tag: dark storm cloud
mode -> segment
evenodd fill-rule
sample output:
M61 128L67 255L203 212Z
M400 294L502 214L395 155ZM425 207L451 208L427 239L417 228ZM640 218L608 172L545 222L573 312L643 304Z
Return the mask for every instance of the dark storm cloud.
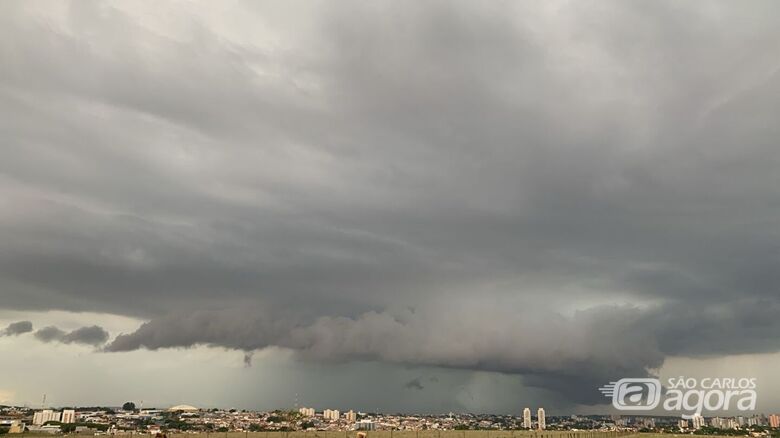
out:
M339 362L354 360L368 360L410 365L479 370L523 375L525 384L563 393L573 402L588 404L604 402L594 388L625 376L647 376L661 365L667 355L687 355L740 354L780 350L780 341L765 334L780 332L780 325L775 316L780 309L775 302L747 302L686 307L675 304L641 309L632 307L600 306L577 312L571 319L548 311L517 311L482 305L471 305L458 311L434 309L393 314L370 312L356 318L324 317L307 326L295 326L278 320L273 328L270 321L244 312L207 312L194 317L185 314L152 320L133 333L120 336L106 347L107 351L125 351L141 348L155 349L193 346L203 344L241 349L260 349L271 345L295 350L300 358L312 361Z
M47 342L60 341L66 334L66 332L56 327L52 326L47 326L35 332L34 335L37 339L43 342Z
M419 377L411 380L407 382L404 386L407 389L421 390L425 389Z
M300 359L333 362L362 360L510 373L583 403L597 402L593 388L613 378L651 374L670 355L710 355L779 351L780 327L773 316L780 307L780 184L777 115L780 75L774 56L780 21L776 3L644 3L488 5L462 2L310 5L272 11L251 3L238 13L193 5L200 15L177 9L168 23L146 22L144 13L110 5L74 1L60 16L13 2L1 5L0 29L0 129L3 141L0 164L0 278L4 309L96 311L132 315L148 320L137 331L120 335L105 347L109 351L214 345L247 352L271 346L292 349ZM67 334L41 329L50 339L64 339Z
M11 323L4 329L0 331L0 336L15 336L33 331L33 326L32 322L28 321L19 321L17 322Z
M106 330L99 326L91 326L87 327L82 327L67 334L62 338L62 343L77 343L97 346L105 343L109 339L109 334Z
M104 344L109 339L109 334L106 330L99 326L81 327L70 332L66 332L54 326L49 326L38 330L33 334L37 339L43 342L60 342L66 344L79 344L97 346Z
M275 318L259 310L245 308L218 311L212 310L202 310L171 313L163 317L146 322L136 331L130 334L120 334L105 348L110 351L128 351L140 348L155 349L173 347L186 347L202 344L221 346L248 351L267 347L292 328L293 321L282 316Z

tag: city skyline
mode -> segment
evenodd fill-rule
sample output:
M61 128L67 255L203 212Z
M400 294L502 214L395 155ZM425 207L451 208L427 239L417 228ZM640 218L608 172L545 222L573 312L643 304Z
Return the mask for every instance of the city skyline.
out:
M261 411L220 408L201 408L184 404L163 408L137 406L133 401L124 402L121 407L91 407L45 408L45 397L40 409L0 405L0 429L5 433L41 433L90 432L120 435L171 433L232 432L254 433L259 432L305 432L394 431L409 432L432 431L438 434L445 431L484 431L510 432L509 438L513 437L516 430L535 434L541 431L565 432L598 431L609 437L616 434L645 433L724 435L739 435L770 438L780 432L780 415L755 414L731 416L693 414L692 418L646 413L639 415L566 415L548 416L543 406L537 409L537 416L532 419L528 406L516 415L502 415L469 413L423 414L383 413L325 408L320 410L310 407Z
M0 3L0 349L0 404L37 406L45 393L51 405L106 405L122 398L158 405L228 406L257 410L308 405L382 412L480 412L519 415L523 406L563 414L609 413L626 407L604 396L610 384L628 379L751 381L755 412L780 412L780 233L780 148L776 147L780 76L775 54L780 35L780 3L712 1L482 2L311 1L133 2L9 0ZM658 402L662 386L653 380L647 388Z
M694 415L691 422L676 416L636 415L623 415L551 416L549 424L544 409L540 407L534 423L527 422L528 407L524 409L522 416L465 413L431 414L397 414L347 411L342 413L333 409L316 410L304 407L297 410L252 411L231 409L205 409L187 405L179 405L167 408L140 408L130 401L119 407L73 407L60 410L54 408L34 410L27 408L17 408L0 405L0 420L25 425L33 432L51 430L61 427L115 427L117 433L147 426L150 419L157 427L177 417L167 428L174 431L182 427L181 421L190 424L180 431L194 431L208 424L222 425L228 431L256 431L278 428L298 430L415 430L432 428L443 430L473 429L526 430L546 430L548 425L551 430L574 430L583 429L652 431L668 433L717 429L752 430L757 433L764 432L765 428L780 429L780 417L776 414L767 415L709 416Z

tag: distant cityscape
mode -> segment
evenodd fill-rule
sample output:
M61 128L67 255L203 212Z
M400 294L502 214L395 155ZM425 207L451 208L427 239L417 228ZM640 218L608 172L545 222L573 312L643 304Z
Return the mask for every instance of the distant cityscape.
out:
M115 434L138 433L145 434L218 432L395 430L404 431L437 430L489 430L630 431L681 434L763 436L780 436L780 415L764 415L725 417L705 417L697 415L689 420L676 417L613 415L590 415L546 416L544 408L537 408L533 417L531 408L523 408L521 416L459 413L431 415L391 414L362 412L351 410L344 412L334 409L315 410L312 406L289 410L258 411L231 409L203 409L189 405L178 405L162 409L152 408L137 408L134 402L126 402L120 407L75 407L55 409L37 409L15 406L0 406L0 433L16 434L25 432L54 434L71 433Z

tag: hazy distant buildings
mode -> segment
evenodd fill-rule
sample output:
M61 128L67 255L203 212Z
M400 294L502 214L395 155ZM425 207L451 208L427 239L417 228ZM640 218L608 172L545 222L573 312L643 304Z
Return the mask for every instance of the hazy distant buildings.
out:
M530 408L525 408L523 411L523 427L526 429L531 429L532 425L531 414L531 412Z
M301 407L299 410L299 413L304 416L309 417L311 417L315 415L315 411L314 408Z
M727 424L728 419L717 417L712 420L712 426L724 429L728 429Z
M195 412L199 411L199 408L190 405L182 404L183 405L178 405L168 408L169 413L170 412Z
M776 428L780 427L780 416L774 414L769 416L769 423L770 427L775 428Z
M546 423L545 414L544 408L539 408L537 412L537 421L538 429L543 431L546 427Z
M678 422L678 426L681 430L683 429L687 429L688 427L688 420L684 419L680 419Z
M64 410L62 411L61 420L59 420L63 423L75 423L76 416L75 414L75 410L70 409L72 410Z
M358 430L371 431L376 430L376 423L373 422L368 420L360 420L362 421L356 423L356 429Z
M730 429L729 421L730 419L723 418L717 417L715 417L711 419L711 425L713 428L726 429Z
M327 420L336 421L338 421L340 416L340 412L337 410L326 409L323 413L323 418Z
M39 426L45 424L50 421L60 421L60 413L48 409L42 411L36 412L33 417L33 425Z
M704 417L698 414L696 414L691 418L692 426L693 428L698 430L705 426L705 422Z
M624 418L620 416L616 416L618 417L613 420L614 424L618 427L628 427L630 420L629 418Z
M354 423L357 419L357 415L352 409L345 414L346 421Z

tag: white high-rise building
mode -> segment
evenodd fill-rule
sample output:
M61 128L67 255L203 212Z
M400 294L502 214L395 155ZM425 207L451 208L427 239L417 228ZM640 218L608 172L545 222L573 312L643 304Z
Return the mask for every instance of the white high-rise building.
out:
M338 410L334 410L326 409L323 414L323 418L327 420L336 421L338 420L340 416L340 412Z
M357 418L357 415L352 409L345 414L346 420L347 421L352 423L356 422Z
M371 431L376 430L376 423L369 420L360 420L362 421L356 423L356 429L358 430Z
M47 409L34 413L33 420L33 425L41 426L50 421L60 421L60 412L54 412L49 409Z
M523 411L523 427L526 429L531 429L532 425L531 412L530 408L525 408Z
M695 429L700 429L705 426L705 422L704 417L698 414L694 414L691 420L692 426Z
M62 413L61 418L61 422L64 423L75 423L76 418L75 411L76 410L63 410Z
M307 417L311 417L315 415L315 412L314 408L301 407L299 410L299 413Z
M537 417L538 429L543 431L546 427L546 423L545 414L544 408L539 408L537 412Z

